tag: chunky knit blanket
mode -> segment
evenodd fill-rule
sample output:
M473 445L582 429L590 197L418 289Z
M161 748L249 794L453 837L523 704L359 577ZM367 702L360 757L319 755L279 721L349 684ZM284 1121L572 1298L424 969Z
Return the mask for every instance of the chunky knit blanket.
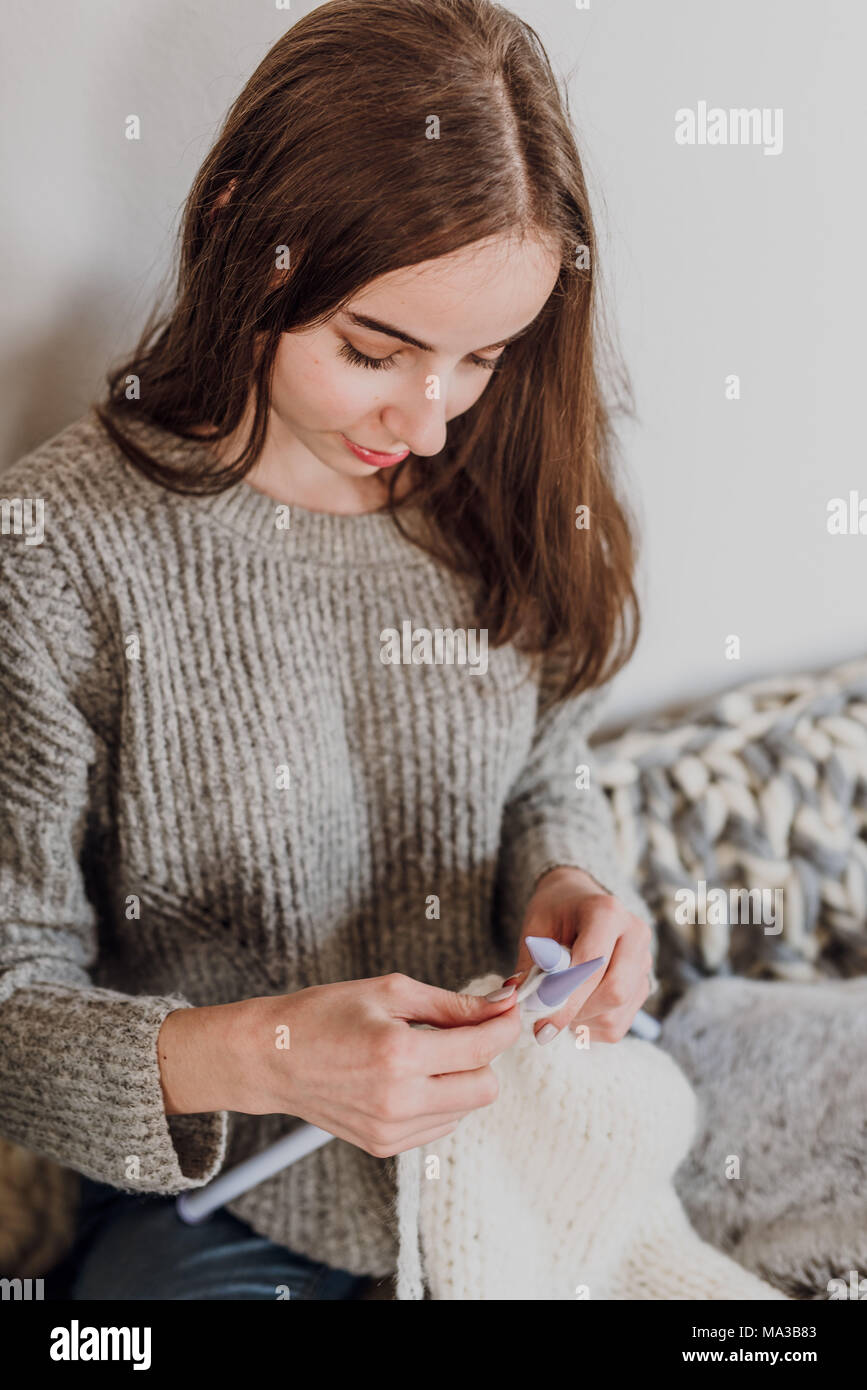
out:
M867 659L860 658L823 671L760 680L655 718L594 746L598 778L610 800L616 825L619 862L653 912L659 943L657 971L664 988L652 1001L654 1011L662 1015L691 985L708 976L728 974L800 982L867 974ZM766 890L769 899L780 889L782 931L766 932L752 921L683 920L681 889L696 893L701 880L710 891Z
M628 1036L616 1044L593 1043L581 1049L567 1028L543 1048L536 1043L532 1026L541 1013L523 1013L521 1037L493 1062L500 1089L495 1103L467 1114L452 1134L399 1155L397 1208L400 1236L397 1299L485 1300L774 1300L786 1296L699 1238L689 1222L671 1181L691 1145L696 1125L696 1095L676 1062L653 1044ZM469 982L464 992L484 995L503 982L498 974ZM518 993L520 1001L533 986L528 980Z

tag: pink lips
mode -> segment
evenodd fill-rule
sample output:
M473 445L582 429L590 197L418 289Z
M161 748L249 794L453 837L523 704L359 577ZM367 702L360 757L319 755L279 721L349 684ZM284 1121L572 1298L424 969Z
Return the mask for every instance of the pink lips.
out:
M374 466L381 467L392 466L400 462L408 456L410 452L409 448L397 453L384 453L367 449L351 441L341 431L341 437L354 454L365 462Z

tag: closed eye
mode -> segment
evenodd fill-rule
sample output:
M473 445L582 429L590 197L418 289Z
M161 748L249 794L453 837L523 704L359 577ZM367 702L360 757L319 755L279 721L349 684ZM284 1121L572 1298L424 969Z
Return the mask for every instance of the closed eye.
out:
M386 370L396 365L397 352L382 358L371 357L362 353L346 340L343 340L343 344L339 351L339 355L353 364L373 370ZM496 359L484 359L475 354L469 354L469 360L476 366L489 371L495 371L505 354L505 348Z

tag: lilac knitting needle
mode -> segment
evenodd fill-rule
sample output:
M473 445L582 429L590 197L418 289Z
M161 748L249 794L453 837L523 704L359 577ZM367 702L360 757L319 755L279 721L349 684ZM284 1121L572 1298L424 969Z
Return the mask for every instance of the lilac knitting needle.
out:
M568 951L562 948L568 964L552 968L540 967L545 972L539 982L537 988L522 1000L523 1008L531 1012L546 1008L555 1007L564 1002L569 996L584 980L597 971L604 965L606 958L600 957L572 966Z
M525 940L530 954L537 966L548 974L565 972L571 965L571 954L563 944L547 937L527 936ZM661 1025L658 1020L644 1010L639 1010L634 1018L629 1030L634 1035L646 1041L656 1041L661 1033ZM547 1006L561 1002L556 999L544 999L542 995L543 986L541 984L538 991L530 996L524 1006L531 1011L539 1007L534 1001L538 998ZM588 970L585 979L592 971ZM594 961L586 964L596 965ZM596 957L596 961L604 959Z
M203 1187L181 1193L176 1200L176 1213L185 1224L199 1224L220 1207L333 1139L333 1135L312 1124L304 1124L265 1149L217 1177Z

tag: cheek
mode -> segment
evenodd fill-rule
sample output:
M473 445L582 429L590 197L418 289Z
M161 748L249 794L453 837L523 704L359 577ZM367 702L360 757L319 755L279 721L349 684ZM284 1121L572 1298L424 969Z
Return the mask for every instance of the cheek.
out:
M490 382L492 374L480 368L476 368L473 375L454 387L449 400L449 411L450 415L460 414L471 408L484 393Z
M291 340L291 335L287 335L290 341L279 349L276 357L272 388L274 405L285 418L294 419L310 428L329 428L356 418L374 407L378 393L376 384L365 379L364 373L350 370L323 344L304 346Z

